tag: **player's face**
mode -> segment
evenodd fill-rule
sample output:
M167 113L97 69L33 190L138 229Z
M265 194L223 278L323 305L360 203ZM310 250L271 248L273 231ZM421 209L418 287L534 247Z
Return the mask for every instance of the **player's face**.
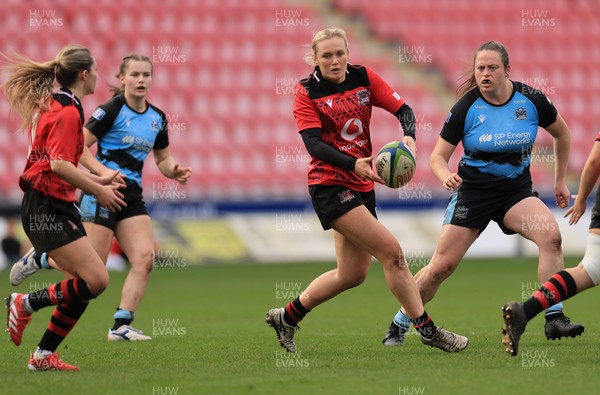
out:
M89 70L84 71L86 77L84 85L84 93L85 95L94 93L96 87L98 74L98 69L96 61L94 59L93 63Z
M491 50L482 50L477 55L475 59L475 68L474 73L477 84L481 92L491 94L501 92L508 80L507 70L504 66L499 52Z
M317 43L316 50L316 56L315 63L319 67L324 78L335 83L340 83L345 80L347 67L348 56L348 52L346 48L345 41L339 37L334 37L329 39L323 40Z
M152 84L152 66L147 62L143 61L131 60L128 64L123 75L120 76L121 83L123 84L126 96L134 98L145 98Z

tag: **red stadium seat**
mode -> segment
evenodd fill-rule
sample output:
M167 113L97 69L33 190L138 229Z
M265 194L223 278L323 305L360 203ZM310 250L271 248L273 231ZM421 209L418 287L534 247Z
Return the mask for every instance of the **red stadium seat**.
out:
M275 0L191 0L155 2L141 8L137 0L123 0L119 2L83 0L82 7L72 8L64 1L52 5L65 24L64 28L54 30L29 28L26 23L32 5L26 2L11 3L11 11L0 14L0 50L5 53L17 51L37 59L51 59L65 43L78 42L91 47L99 66L97 94L84 99L86 117L110 96L105 85L119 83L114 77L123 56L134 50L150 55L155 65L154 84L148 99L169 115L171 150L177 159L194 167L193 179L202 185L190 185L189 191L196 198L235 198L242 199L306 197L306 155L292 115L293 89L298 80L309 75L312 69L302 61L309 51L310 38L318 26L325 25L313 7ZM403 96L415 111L418 123L418 178L438 189L439 183L428 169L427 159L448 111L460 75L471 66L472 53L484 40L495 39L507 45L513 64L512 77L518 80L530 79L545 88L570 126L573 137L573 168L580 170L592 140L600 125L596 115L600 100L594 93L600 89L600 77L596 72L600 51L596 50L600 35L595 3L588 1L568 2L536 0L499 0L493 10L495 18L481 18L491 11L485 3L468 0L422 0L416 5L390 0L367 2L359 0L333 0L332 4L338 17L362 17L369 36L365 38L352 28L347 29L351 42L351 61L369 65ZM24 136L6 136L6 130L0 135L10 139L11 150L0 150L0 168L11 174L0 173L0 198L13 193L24 159L11 151L26 154L27 142ZM398 122L381 110L374 110L372 126L374 146L400 137ZM555 18L556 25L551 31L524 26L521 14L527 10L547 11L547 18ZM160 182L164 179L152 162L145 166L145 182ZM399 56L403 54L423 54L425 61L403 62ZM381 48L380 42L389 42L386 54L371 56L372 48ZM293 157L277 162L277 153L286 151ZM438 86L437 79L428 79L429 74L440 75L444 86ZM6 129L17 128L12 119ZM0 103L0 111L5 114L6 107Z

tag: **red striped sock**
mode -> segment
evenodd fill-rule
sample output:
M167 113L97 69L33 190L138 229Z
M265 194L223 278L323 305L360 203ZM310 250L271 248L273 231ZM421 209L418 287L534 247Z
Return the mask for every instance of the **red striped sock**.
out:
M295 326L308 314L311 310L305 308L301 303L298 296L296 299L288 303L285 307L284 320L288 325Z
M419 317L415 319L411 319L413 325L422 337L427 339L431 339L435 333L437 329L433 321L425 310L424 313Z
M29 303L34 311L52 305L77 303L86 302L93 298L93 296L89 290L85 281L78 278L74 278L72 279L64 280L58 283L53 284L46 288L29 294Z
M38 345L40 349L54 352L76 324L88 306L88 302L76 302L78 303L62 304L57 305L52 314L48 327Z
M533 294L531 298L524 303L524 311L527 318L529 320L536 316L540 312L555 304L565 300L573 296L577 293L577 287L574 279L568 272L564 270L555 274L537 290Z

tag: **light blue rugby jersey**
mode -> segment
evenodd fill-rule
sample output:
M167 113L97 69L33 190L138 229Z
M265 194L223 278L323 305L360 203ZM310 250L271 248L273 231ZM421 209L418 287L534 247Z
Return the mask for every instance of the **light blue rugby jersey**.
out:
M478 88L473 89L463 96L453 107L447 118L440 135L445 140L454 145L463 142L464 154L461 159L458 174L462 177L464 186L484 187L496 187L501 181L507 189L532 181L529 170L530 164L530 155L538 130L538 126L547 127L556 121L557 112L554 106L542 92L522 83L513 81L513 93L508 101L501 105L490 104L482 97Z
M143 164L149 152L154 149L163 149L169 145L167 120L163 111L147 102L147 110L140 114L127 106L123 94L121 93L96 109L85 127L91 131L98 139L98 146L97 157L100 162L107 167L114 170L118 169L130 180L134 180L141 188L141 181Z

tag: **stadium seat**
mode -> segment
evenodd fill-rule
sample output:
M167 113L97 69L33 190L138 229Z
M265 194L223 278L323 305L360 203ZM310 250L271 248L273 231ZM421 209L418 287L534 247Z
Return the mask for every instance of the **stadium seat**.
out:
M50 59L64 43L76 41L90 47L97 59L100 74L96 94L86 98L83 105L87 116L110 96L106 84L118 84L114 77L123 56L133 50L150 55L155 64L154 85L148 100L167 112L171 126L170 139L173 156L195 167L193 176L202 186L190 185L189 191L196 198L229 198L244 199L306 197L306 164L304 151L292 114L293 90L297 81L309 75L312 69L302 61L316 27L324 24L312 6L273 0L209 0L153 1L141 8L137 0L108 1L81 0L82 6L74 8L64 1L52 3L57 15L65 20L65 28L52 30L28 28L25 21L32 6L27 2L11 2L11 11L0 14L0 50L6 53L18 51L37 59ZM485 4L466 0L422 0L417 6L391 0L368 2L357 0L333 0L331 4L337 17L361 18L370 37L353 37L354 29L348 29L352 45L352 62L368 64L404 97L417 113L419 142L418 177L437 188L438 182L428 169L427 154L433 147L449 108L439 97L441 92L451 96L458 83L458 77L470 67L473 52L484 40L494 38L504 43L510 52L515 80L546 78L537 82L556 92L549 95L571 127L575 172L580 170L589 147L589 140L600 128L596 115L600 100L594 93L600 88L600 77L596 72L600 51L595 50L600 34L595 3L589 1L567 2L536 0L498 0L493 12L497 18L480 18L491 10ZM9 151L27 152L27 140L6 133L16 128L18 121L11 119L0 134L10 139L11 149L0 150L0 168L11 174L2 174L0 187L2 195L13 193L15 180L22 169L23 159ZM560 23L551 31L530 28L527 35L513 35L515 29L524 29L520 12L529 9L545 10ZM375 109L372 123L374 146L399 138L398 122L382 111ZM401 50L429 54L432 62L400 64L398 55ZM285 147L299 160L276 164L276 151ZM392 56L371 56L370 44L389 43L388 49ZM429 73L441 74L446 86L433 87L422 84ZM165 179L151 162L144 169L148 182ZM180 59L168 61L158 56L162 50L175 51ZM289 19L298 18L299 26L281 26L285 11ZM414 82L400 71L407 69L422 76ZM260 182L251 183L248 172L257 173ZM6 106L0 103L0 111L5 114Z

